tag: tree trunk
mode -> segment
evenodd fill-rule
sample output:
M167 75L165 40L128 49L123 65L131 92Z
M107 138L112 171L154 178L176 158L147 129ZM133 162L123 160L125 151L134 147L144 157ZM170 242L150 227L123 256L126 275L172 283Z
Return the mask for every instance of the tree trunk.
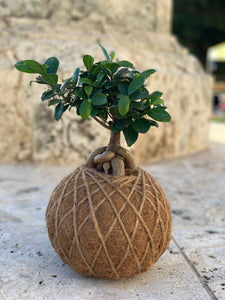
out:
M120 147L120 132L111 132L110 140L109 145L119 145Z

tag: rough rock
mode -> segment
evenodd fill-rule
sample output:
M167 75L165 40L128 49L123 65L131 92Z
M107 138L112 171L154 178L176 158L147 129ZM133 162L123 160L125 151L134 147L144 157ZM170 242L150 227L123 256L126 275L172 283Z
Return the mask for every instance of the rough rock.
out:
M159 129L151 128L148 134L141 135L137 143L133 148L134 155L137 163L168 157L181 155L202 150L208 147L208 121L211 104L211 78L206 75L196 58L189 54L187 50L179 45L175 37L170 34L171 8L171 1L138 1L139 5L126 1L64 1L54 0L45 2L36 0L31 1L19 0L15 2L1 0L0 5L0 84L2 93L0 101L2 110L0 132L1 137L0 152L1 162L35 161L51 163L83 163L90 152L108 142L108 132L93 120L84 123L76 116L74 111L66 113L62 121L57 123L53 118L53 113L45 103L40 103L40 95L44 88L34 85L29 87L29 80L36 77L17 72L12 66L16 61L22 59L35 59L43 63L47 57L56 56L62 61L59 72L62 80L71 74L77 66L82 67L82 55L89 53L99 59L104 58L97 44L99 40L108 50L115 50L118 58L132 61L138 70L155 68L158 72L150 78L148 87L150 91L159 90L164 92L164 99L172 116L172 123L161 124Z

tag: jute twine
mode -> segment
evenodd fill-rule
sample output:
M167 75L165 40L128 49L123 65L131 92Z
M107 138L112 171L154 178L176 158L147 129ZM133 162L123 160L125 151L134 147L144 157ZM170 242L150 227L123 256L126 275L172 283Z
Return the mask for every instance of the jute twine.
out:
M88 276L118 279L147 271L159 258L166 249L171 237L171 217L170 206L161 188L155 179L149 174L141 169L137 169L136 174L122 177L105 175L91 168L80 167L61 181L52 194L46 213L46 219L49 236L52 245L63 261L73 267L76 272Z

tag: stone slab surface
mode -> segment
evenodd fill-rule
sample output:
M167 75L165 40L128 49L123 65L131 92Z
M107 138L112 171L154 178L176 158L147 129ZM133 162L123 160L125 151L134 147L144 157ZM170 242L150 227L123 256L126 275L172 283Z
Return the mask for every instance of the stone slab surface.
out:
M209 150L191 156L163 161L142 167L150 172L159 182L166 193L171 204L173 215L173 238L167 251L149 271L138 276L118 281L113 281L87 278L77 274L68 266L63 263L54 251L48 239L45 223L45 211L51 191L63 176L73 170L75 166L63 167L32 165L0 165L0 300L29 299L83 299L107 299L111 300L128 299L194 299L198 300L217 299L225 299L225 170L225 145L212 144Z

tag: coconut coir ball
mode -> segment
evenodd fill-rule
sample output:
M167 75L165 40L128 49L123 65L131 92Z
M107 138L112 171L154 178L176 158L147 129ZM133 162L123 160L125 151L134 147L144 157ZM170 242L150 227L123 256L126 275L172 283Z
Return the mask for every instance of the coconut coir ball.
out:
M117 176L105 175L91 168L80 167L61 181L52 194L46 213L46 219L49 236L52 245L63 261L72 267L78 273L88 276L116 279L127 277L147 271L159 258L165 252L171 237L171 217L170 206L161 188L155 179L148 173L138 168L135 175L127 176Z

